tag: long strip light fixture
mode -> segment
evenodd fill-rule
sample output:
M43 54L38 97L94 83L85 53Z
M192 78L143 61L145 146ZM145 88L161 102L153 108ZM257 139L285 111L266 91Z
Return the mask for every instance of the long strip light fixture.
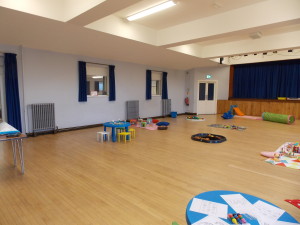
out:
M128 17L127 18L128 21L132 21L155 13L171 7L176 5L176 3L172 0L171 0L155 6L142 11L132 15Z

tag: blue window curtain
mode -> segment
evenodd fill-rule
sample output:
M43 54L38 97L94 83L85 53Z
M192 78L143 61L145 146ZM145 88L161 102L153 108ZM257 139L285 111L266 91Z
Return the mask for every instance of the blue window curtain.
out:
M81 102L87 102L87 83L86 66L86 62L80 61L78 62L79 74L79 96L78 101Z
M115 101L116 99L115 81L115 66L113 65L109 65L109 101Z
M4 55L5 75L5 84L6 96L7 118L7 123L9 124L18 130L22 132L21 116L20 107L19 91L18 82L17 63L16 54L9 53L5 53Z
M289 60L283 61L239 65L234 66L233 96L235 98L245 98L268 99L277 99L277 97L281 97L300 98L300 60Z
M150 70L146 70L146 100L151 100L152 98L151 84L152 80L152 71Z
M162 81L162 99L168 99L168 93L167 78L167 72L163 72Z

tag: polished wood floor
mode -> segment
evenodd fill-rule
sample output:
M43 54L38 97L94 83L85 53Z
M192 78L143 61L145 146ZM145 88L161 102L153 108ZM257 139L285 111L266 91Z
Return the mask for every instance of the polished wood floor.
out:
M259 153L263 151L272 151L287 141L300 141L300 121L292 125L238 118L226 121L215 115L205 116L206 121L202 122L185 121L185 116L163 119L171 123L169 129L164 131L153 131L137 128L137 138L130 143L96 143L96 132L103 129L103 127L40 136L26 139L24 144L25 158L25 174L21 176L19 168L12 167L12 156L10 143L0 143L0 225L163 225L171 225L172 221L176 221L182 225L186 224L185 217L186 206L192 197L202 192L213 190L232 190L257 196L269 201L284 209L300 221L300 210L283 199L300 199L300 170L269 165ZM192 141L191 135L201 132L208 132L226 136L228 140L220 144L209 144ZM248 127L245 131L231 130L207 127L213 123L232 124Z

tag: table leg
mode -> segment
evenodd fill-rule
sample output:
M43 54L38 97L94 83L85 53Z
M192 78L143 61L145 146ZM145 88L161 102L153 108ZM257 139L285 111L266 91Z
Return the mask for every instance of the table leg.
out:
M125 128L126 133L127 132L129 132L129 129L127 125ZM126 136L126 140L130 140L129 136Z
M20 162L21 166L21 173L24 174L24 169L25 171L24 164L24 160L23 145L23 141L22 139L18 139L17 142L18 149L19 153Z
M15 168L17 163L16 160L16 141L14 140L11 141L12 145L13 156L14 166Z
M115 127L112 127L112 141L115 142L116 142L116 131Z

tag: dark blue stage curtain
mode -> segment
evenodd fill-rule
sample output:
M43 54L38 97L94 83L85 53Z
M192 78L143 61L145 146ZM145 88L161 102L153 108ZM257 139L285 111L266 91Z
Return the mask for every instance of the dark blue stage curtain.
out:
M115 66L113 65L109 65L109 101L114 101L116 100L116 96L115 81Z
M162 81L162 99L168 99L168 93L167 78L167 72L163 72Z
M20 107L19 91L18 82L17 63L16 54L9 53L5 53L4 55L5 75L5 84L6 96L7 118L7 123L9 124L21 132L22 132L21 116Z
M279 97L300 98L300 60L288 60L286 61L282 61L262 63L249 64L241 65L235 65L234 68L233 96L235 98L245 98L268 99L276 99Z
M80 61L78 62L79 74L79 96L78 101L81 102L87 102L87 83L86 66L86 62Z
M152 71L150 70L146 70L146 100L151 100L152 98L151 84L152 80Z

